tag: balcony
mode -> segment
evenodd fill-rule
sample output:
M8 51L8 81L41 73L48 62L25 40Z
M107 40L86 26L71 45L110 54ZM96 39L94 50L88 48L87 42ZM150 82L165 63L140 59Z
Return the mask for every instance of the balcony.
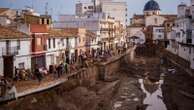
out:
M15 47L9 47L5 48L7 47L3 48L2 49L2 55L5 56L14 56L18 54L18 47L17 46Z

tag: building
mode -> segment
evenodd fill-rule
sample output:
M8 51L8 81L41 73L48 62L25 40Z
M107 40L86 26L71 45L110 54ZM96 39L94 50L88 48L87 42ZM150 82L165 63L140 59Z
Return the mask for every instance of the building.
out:
M105 14L105 15L113 18L117 21L118 21L125 27L128 23L127 10L128 12L127 8L127 4L126 2L117 0L118 1L112 0L93 0L90 2L84 3L80 3L80 2L76 4L76 16L90 16L94 14L95 13L101 13Z
M48 70L49 68L49 66L52 65L61 64L59 63L65 60L65 52L67 45L66 46L67 40L65 37L66 37L63 31L58 29L51 29L50 28L49 33L47 37L47 42L46 46L47 44L46 60L46 66Z
M17 12L17 11L12 9L6 8L0 8L0 16L4 16L8 17L8 18L13 20L14 19L16 18Z
M113 28L115 22L113 18L108 17L101 13L97 13L92 16L88 17L79 17L72 15L70 15L60 16L60 20L59 22L55 22L54 25L55 28L84 28L89 31L94 33L96 36L93 41L92 47L90 47L94 49L101 48L102 45L101 44L102 38L106 38L110 37L114 35Z
M2 75L9 78L14 78L15 68L29 70L31 69L31 37L26 34L25 34L14 29L9 28L0 26L0 73L1 77Z
M127 4L126 2L116 1L118 2L112 1L108 0L110 1L103 1L101 4L101 8L102 12L106 14L108 16L114 18L115 21L120 21L121 25L122 24L125 28L127 24L128 26L128 16L127 11L128 13Z
M46 67L46 58L47 44L47 40L48 32L47 25L34 24L30 24L30 34L32 37L31 50L32 54L31 63L32 69L33 71L36 67L43 68L41 67Z
M190 68L194 70L194 25L193 20L194 18L194 14L192 10L194 10L193 4L194 6L194 0L191 0L191 3L188 7L186 4L182 3L177 7L178 13L178 17L175 21L171 31L167 33L168 38L169 40L169 44L167 48L167 50L176 55L179 57L179 60L178 59L176 60L180 61L184 62L183 66L186 68Z
M91 2L87 3L76 3L76 12L75 12L77 16L81 16L90 15L93 13L94 13L94 4Z
M164 38L162 34L162 31L164 31L163 27L164 27L163 25L166 20L172 20L176 19L177 15L169 14L161 14L160 7L158 3L154 0L149 0L145 5L144 7L143 14L134 14L133 18L131 18L131 22L130 26L127 27L127 34L129 38L135 36L138 38L144 38L143 36L145 36L146 38L151 36L155 38L150 38L153 40L161 40L161 38ZM142 33L146 34L147 33L151 33L146 31L150 30L152 31L152 35L149 36L141 34L138 35L143 35L141 36L136 36L138 33ZM150 28L154 28L152 29L148 29L148 27ZM145 39L140 40L142 41L145 40ZM159 28L160 26L160 30Z

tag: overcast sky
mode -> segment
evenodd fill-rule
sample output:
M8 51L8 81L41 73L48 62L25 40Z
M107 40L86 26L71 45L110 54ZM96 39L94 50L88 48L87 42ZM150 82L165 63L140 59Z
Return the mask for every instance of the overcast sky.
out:
M44 13L45 11L45 5L47 1L48 3L48 7L50 15L51 13L56 18L57 15L62 14L74 14L75 12L75 3L78 1L88 1L86 0L0 0L0 7L18 8L25 8L25 6L33 6L36 10L36 11L40 13ZM162 11L162 13L167 13L171 14L172 13L176 13L176 9L177 5L181 3L181 2L190 3L190 0L156 0L159 4ZM150 0L126 0L128 4L129 16L130 17L135 13L141 14L145 4L145 3ZM125 0L121 0L123 1Z

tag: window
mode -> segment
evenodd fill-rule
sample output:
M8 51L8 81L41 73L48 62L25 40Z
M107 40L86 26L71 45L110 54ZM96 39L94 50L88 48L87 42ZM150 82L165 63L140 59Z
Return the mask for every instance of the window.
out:
M55 42L55 38L53 38L53 47L54 49L56 45Z
M42 23L40 24L44 24L44 18L40 19L42 20Z
M20 49L21 45L20 44L20 40L17 40L17 49Z
M154 19L156 25L157 23L158 25L158 21L157 18Z
M47 24L50 24L49 19L47 19Z
M37 44L38 46L41 45L41 38L37 38L36 42L37 40Z
M64 40L62 37L61 40L62 46L64 46L65 45Z
M24 62L17 64L19 65L19 69L25 69L25 63Z
M48 42L49 48L51 48L51 39L49 37Z
M88 9L93 9L93 6L88 6Z

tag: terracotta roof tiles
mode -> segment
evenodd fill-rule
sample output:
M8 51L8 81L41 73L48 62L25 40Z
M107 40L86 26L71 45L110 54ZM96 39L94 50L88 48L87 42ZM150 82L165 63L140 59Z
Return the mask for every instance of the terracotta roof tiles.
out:
M28 38L30 37L26 34L19 31L18 30L7 27L0 26L0 39L17 39Z
M0 14L10 9L8 8L0 8Z

